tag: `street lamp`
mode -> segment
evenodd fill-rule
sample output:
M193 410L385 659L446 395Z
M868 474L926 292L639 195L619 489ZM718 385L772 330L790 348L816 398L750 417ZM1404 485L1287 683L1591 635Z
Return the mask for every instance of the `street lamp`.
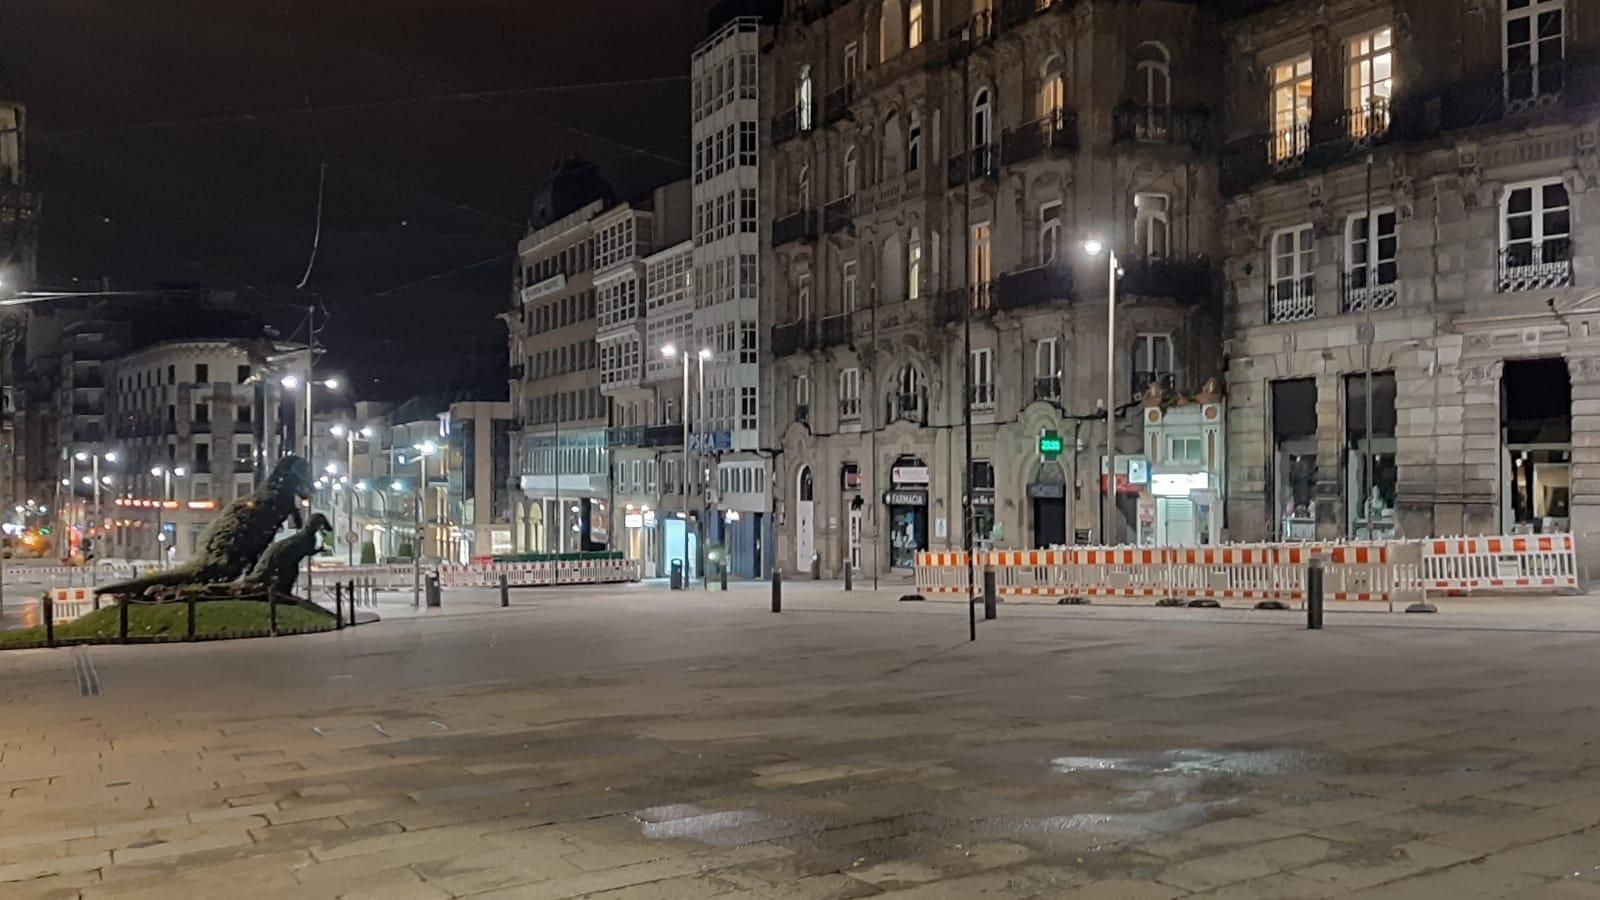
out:
M166 543L163 518L163 511L166 504L174 499L172 482L173 478L184 478L188 471L183 467L168 467L157 465L150 470L152 476L163 478L163 489L161 502L157 504L157 514L156 519L159 551ZM172 546L176 546L175 539Z
M1120 269L1117 254L1098 238L1084 241L1083 249L1091 258L1106 253L1108 264L1107 327L1106 420L1106 480L1101 539L1108 546L1113 544L1112 535L1116 514L1115 449L1115 412L1116 292Z
M420 604L420 574L421 544L425 538L426 530L424 508L426 500L427 458L438 450L437 444L430 440L426 440L413 446L418 455L417 459L419 466L419 482L417 487L415 516L416 534L413 545L414 595L413 602L414 608ZM403 465L405 461L402 456L400 461Z
M336 423L330 427L330 432L334 437L344 439L347 446L347 464L346 477L354 477L355 449L358 440L371 440L375 433L374 429L369 426L356 429L347 426L342 423ZM355 522L355 504L354 491L347 495L348 534L358 534ZM347 539L347 559L350 566L355 566L354 549L354 541ZM331 383L337 379L329 379Z
M683 371L683 391L681 417L682 425L682 470L680 474L679 489L681 497L681 510L686 514L688 509L690 454L690 358L687 353L679 354L677 346L669 343L662 348L661 353L667 359L681 359ZM704 363L712 358L712 350L703 347L696 355L700 376L701 399L703 400ZM703 538L696 518L696 540L698 549ZM688 548L685 546L685 565L687 565Z

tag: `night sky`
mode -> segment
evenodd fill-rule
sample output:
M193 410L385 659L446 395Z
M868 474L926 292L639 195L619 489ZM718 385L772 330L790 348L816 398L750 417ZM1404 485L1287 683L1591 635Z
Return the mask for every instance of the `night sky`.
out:
M264 309L322 303L332 315L326 335L331 364L366 382L362 394L398 400L416 391L503 392L504 330L493 317L508 304L514 243L523 235L531 193L560 157L594 160L624 198L688 172L688 54L705 30L705 0L109 0L3 0L0 4L0 94L28 105L28 174L45 199L39 253L41 283L109 278L115 288L139 288L177 281L235 290ZM327 171L320 251L307 290L297 289L310 255L322 161Z

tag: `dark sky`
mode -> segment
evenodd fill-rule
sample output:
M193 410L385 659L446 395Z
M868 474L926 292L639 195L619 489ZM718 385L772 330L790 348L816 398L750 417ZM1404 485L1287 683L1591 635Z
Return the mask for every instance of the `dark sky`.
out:
M117 288L184 280L235 291L262 304L326 304L331 365L374 380L363 393L399 397L411 392L484 383L503 392L504 331L493 315L507 305L514 245L523 232L531 193L560 157L574 155L595 161L624 197L686 173L688 54L705 29L703 0L0 0L0 94L28 105L28 173L45 198L40 250L40 280L110 278ZM310 256L322 160L327 166L321 247L307 291L296 290Z

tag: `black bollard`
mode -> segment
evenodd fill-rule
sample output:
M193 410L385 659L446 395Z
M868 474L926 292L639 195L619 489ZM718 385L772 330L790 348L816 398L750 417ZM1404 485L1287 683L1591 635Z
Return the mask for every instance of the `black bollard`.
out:
M1320 556L1314 555L1310 559L1306 576L1307 612L1307 628L1311 630L1319 630L1323 629L1324 579L1324 563Z
M196 621L196 599L191 595L187 600L187 627L186 640L193 641L196 637L197 632Z
M775 567L772 574L771 612L776 613L781 613L782 609L782 578L781 569Z
M503 573L498 576L498 585L500 596L500 604L502 608L509 608L509 596L507 576Z
M996 602L997 604L996 573L992 568L985 568L983 576L984 611L986 620L994 620L997 616Z
M357 624L356 610L357 604L357 594L356 581L352 578L348 583L348 588L347 588L349 604L349 625L354 628Z
M131 601L126 598L121 598L118 603L119 607L119 639L123 642L127 641L129 629L129 607Z
M844 591L849 592L853 591L853 567L847 555L844 566Z
M55 647L54 620L54 603L50 594L46 593L41 600L42 612L44 623L47 647Z
M345 623L343 611L343 585L337 582L334 583L335 592L335 610L336 630L341 630L345 627Z
M728 589L728 562L725 558L719 566L720 590L725 593Z

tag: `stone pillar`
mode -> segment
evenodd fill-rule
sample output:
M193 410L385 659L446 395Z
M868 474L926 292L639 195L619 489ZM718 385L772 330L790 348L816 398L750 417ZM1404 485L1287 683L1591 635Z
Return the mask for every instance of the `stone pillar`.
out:
M1582 565L1583 561L1595 559L1600 550L1600 356L1568 356L1572 396L1572 434L1573 448L1570 477L1570 528L1576 538L1581 572L1588 572Z
M1317 435L1316 534L1319 540L1337 540L1346 535L1344 485L1346 434L1341 410L1343 403L1343 377L1336 373L1316 376L1318 430Z
M1227 494L1223 499L1227 512L1227 531L1230 541L1259 541L1269 539L1273 533L1267 477L1271 438L1266 417L1266 406L1269 396L1268 383L1250 368L1235 364L1229 374L1227 425Z
M1503 360L1461 366L1463 461L1461 476L1461 532L1468 535L1499 534L1503 530L1499 502L1503 491L1501 418L1499 394Z

